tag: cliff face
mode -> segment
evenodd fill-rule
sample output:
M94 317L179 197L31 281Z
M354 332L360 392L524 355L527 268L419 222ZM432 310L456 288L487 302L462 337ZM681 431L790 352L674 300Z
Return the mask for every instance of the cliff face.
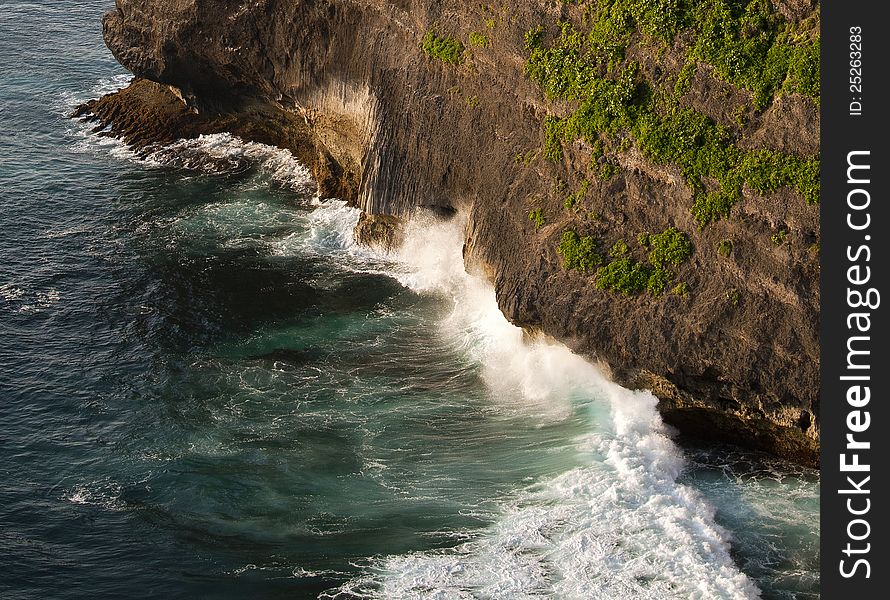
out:
M465 259L493 280L501 308L514 323L552 335L584 355L606 364L618 382L655 391L665 420L687 433L756 446L805 463L816 463L818 450L818 207L804 201L805 188L785 180L762 183L750 169L733 181L735 162L766 156L782 168L818 154L818 103L792 86L769 91L763 99L724 69L690 53L699 35L682 29L659 41L631 28L616 64L601 68L590 84L608 87L625 73L632 87L616 117L599 127L603 135L568 131L567 124L599 122L574 119L580 99L562 91L544 94L557 57L581 56L562 20L584 32L602 16L588 6L530 0L490 6L453 1L381 0L120 0L104 21L105 40L119 61L140 78L128 89L83 108L138 146L227 129L244 137L289 147L313 168L323 193L350 200L367 213L357 233L361 239L393 239L398 220L422 206L446 215L459 210L468 216ZM677 134L658 143L677 143L691 114L708 123L690 142L697 153L709 134L734 152L719 166L696 167L657 149L652 132L666 126L670 114L683 116ZM807 0L760 6L799 39L813 29L814 9ZM720 195L721 187L738 191L727 209L710 219L691 209ZM662 259L655 253L661 240L681 240L685 252ZM544 58L537 81L527 66L536 47ZM544 135L543 123L562 126L557 137ZM680 238L646 236L676 230Z

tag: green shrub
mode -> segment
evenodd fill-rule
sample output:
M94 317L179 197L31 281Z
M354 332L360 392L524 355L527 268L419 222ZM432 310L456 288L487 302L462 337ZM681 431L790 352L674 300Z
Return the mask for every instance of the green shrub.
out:
M534 228L536 232L545 224L545 221L541 209L535 209L530 211L528 215L529 220L534 223Z
M619 240L619 241L615 243L611 249L610 248L609 255L613 258L619 258L628 254L629 250L628 246L623 240Z
M728 217L732 207L739 198L741 192L739 186L729 187L725 186L716 192L704 193L698 193L695 198L692 211L700 225L703 227L722 218Z
M541 48L544 34L544 30L543 26L540 25L526 32L524 36L525 47L529 50L536 50Z
M449 36L441 37L432 31L427 31L424 37L421 46L423 51L430 56L438 59L446 63L457 65L461 63L463 59L464 45L456 38Z
M730 0L712 0L708 2L697 3L693 11L693 28L696 33L696 43L692 51L694 56L712 65L719 76L730 83L751 90L757 107L762 108L767 104L772 94L783 83L787 67L787 52L784 46L774 44L780 21L768 0L753 0L747 4Z
M794 47L789 58L788 86L790 90L812 97L818 101L820 94L820 39L812 42Z
M609 252L612 261L597 271L597 288L619 292L627 296L647 291L655 297L662 295L675 275L668 266L678 266L692 255L694 248L687 235L672 227L659 234L641 233L637 238L640 246L649 249L647 264L635 260L630 254L630 250L626 242L620 240L613 245Z
M717 251L719 255L725 257L729 257L732 252L733 248L733 244L731 240L726 239L719 242L717 247Z
M675 295L684 299L687 299L689 296L689 287L685 282L681 282L674 286L671 292Z
M689 258L694 251L694 247L686 234L672 227L662 233L649 236L650 248L649 260L652 265L658 268L664 268L670 265L677 266Z
M720 78L752 92L754 108L762 110L781 89L795 91L819 98L819 40L796 42L769 0L602 0L587 5L583 12L586 31L577 30L571 23L562 22L555 39L545 44L545 29L540 26L526 33L527 60L526 71L549 99L575 102L575 110L563 118L549 116L544 119L544 155L551 160L561 160L564 144L581 138L594 146L604 140L632 140L652 163L678 166L694 194L693 213L702 227L728 215L741 196L743 184L765 195L785 186L794 188L810 205L819 201L819 158L803 158L765 150L744 151L735 144L733 132L694 109L679 106L676 99L688 89L698 63L709 63ZM694 43L671 94L653 88L635 63L623 64L626 49L637 32L651 41L667 43L685 29ZM597 175L606 180L615 174L615 164L601 160L607 149L596 145L591 157L597 163ZM718 186L706 192L705 182L714 179Z
M562 256L564 260L564 265L567 270L575 269L582 272L586 272L593 269L602 264L602 258L597 251L597 242L590 236L581 237L574 231L569 230L564 232L562 240L557 249L558 254Z
M647 289L652 272L651 268L628 257L624 257L613 260L597 272L596 288L619 292L626 296L635 295Z
M588 192L590 187L590 181L585 179L581 183L577 191L567 196L564 201L564 205L567 210L571 210L584 199Z
M693 78L697 69L697 63L694 58L688 59L678 76L674 89L675 96L679 98L685 95L691 87Z
M654 267L651 271L647 285L647 291L655 297L658 297L663 294L666 287L671 281L673 278L673 273L661 267Z
M553 161L558 161L563 157L562 145L562 141L564 134L564 124L562 120L557 117L551 116L546 116L543 123L545 140L544 147L544 151L545 157Z
M808 204L818 204L820 200L820 163L819 159L800 159L796 167L792 181L795 188L800 195L805 199Z
M597 173L598 178L603 181L608 181L618 173L619 168L611 162L606 161L601 164Z
M476 32L471 32L468 37L468 40L471 46L483 48L487 48L489 44L488 38L484 35L480 33Z

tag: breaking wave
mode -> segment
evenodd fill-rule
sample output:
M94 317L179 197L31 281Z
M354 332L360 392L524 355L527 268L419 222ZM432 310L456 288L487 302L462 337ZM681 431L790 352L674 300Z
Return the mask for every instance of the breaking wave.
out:
M526 340L522 330L510 324L498 309L493 288L486 280L466 273L461 252L463 233L459 219L446 223L416 219L410 227L405 246L395 255L391 275L416 292L441 295L452 299L453 311L439 323L440 334L454 338L480 363L494 400L533 404L544 418L562 418L576 405L585 405L593 416L591 433L575 441L578 452L588 456L587 464L548 480L536 482L505 504L498 522L475 538L450 549L374 558L366 574L325 595L329 598L576 598L580 599L651 598L759 598L757 586L732 562L728 533L714 522L714 510L696 490L676 482L685 464L680 450L670 439L656 410L656 399L648 392L627 390L609 381L598 369L562 345L546 339Z

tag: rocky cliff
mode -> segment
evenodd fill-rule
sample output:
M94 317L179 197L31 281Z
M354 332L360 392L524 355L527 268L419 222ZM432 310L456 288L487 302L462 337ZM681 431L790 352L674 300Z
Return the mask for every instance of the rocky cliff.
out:
M103 21L106 43L120 62L138 77L128 89L93 102L80 110L139 147L220 130L289 148L314 170L322 194L350 200L366 212L356 233L361 240L395 242L399 224L422 206L447 216L459 211L467 216L465 260L493 281L502 311L515 323L553 336L607 367L618 382L655 391L665 420L693 436L737 442L812 464L817 461L819 432L818 261L818 9L807 0L684 2L677 0L521 1L497 5L445 0L119 0Z

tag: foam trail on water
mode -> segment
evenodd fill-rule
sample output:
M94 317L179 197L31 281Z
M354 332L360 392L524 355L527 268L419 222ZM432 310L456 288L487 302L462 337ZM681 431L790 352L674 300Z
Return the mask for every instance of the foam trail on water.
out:
M103 96L117 91L128 86L133 81L133 75L130 73L120 73L118 74L101 78L90 88L76 91L69 90L60 92L53 104L56 111L63 116L67 116L77 107L81 104L91 99Z
M138 153L117 137L93 134L93 123L74 122L69 133L81 139L71 147L76 152L106 152L116 158L133 162L149 168L177 168L205 174L234 174L256 169L263 177L265 181L301 194L314 194L317 188L309 170L288 150L265 144L247 141L228 133L207 134L191 139L183 139L166 145L154 146L146 153Z
M440 323L441 333L464 347L481 365L495 401L521 403L533 407L537 418L566 418L573 403L607 404L610 423L599 423L585 439L577 440L578 449L590 455L590 463L529 487L504 506L501 518L476 538L448 550L420 552L374 559L366 574L325 595L332 598L356 597L396 599L463 598L666 599L759 598L757 587L733 564L726 532L714 522L714 511L698 492L675 481L683 468L682 454L666 434L651 393L624 389L608 380L597 368L557 343L545 340L526 341L522 331L508 322L498 308L493 289L484 279L466 274L462 256L463 226L459 221L430 223L415 219L410 226L405 245L397 255L391 275L416 292L443 295L453 300L453 311Z
M238 137L228 133L202 135L193 139L181 140L154 150L142 159L149 164L160 165L199 171L206 173L235 173L256 167L272 181L282 186L298 192L311 192L315 186L308 169L295 158L290 151L261 143L245 141Z

